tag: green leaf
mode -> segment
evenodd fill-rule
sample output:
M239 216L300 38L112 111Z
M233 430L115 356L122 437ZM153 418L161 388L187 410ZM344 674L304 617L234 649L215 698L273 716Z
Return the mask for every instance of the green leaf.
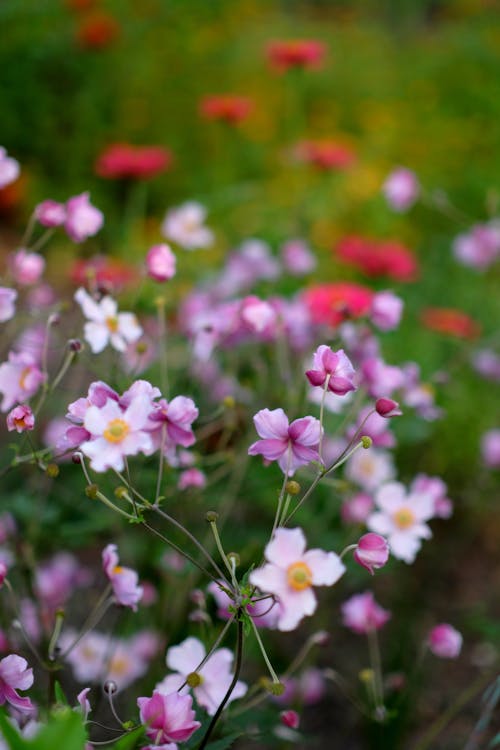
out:
M2 737L7 743L10 750L26 750L28 746L26 740L23 739L15 728L8 719L3 708L0 712L0 733Z
M214 742L210 742L207 746L207 750L225 750L233 745L232 744L242 735L241 731L236 733L233 733L221 739Z
M47 725L41 728L35 737L22 746L23 750L53 750L60 748L66 750L84 750L87 739L87 734L84 727L83 718L79 711L74 711L68 708L64 708L55 712L50 719ZM12 746L11 750L17 750L17 747Z
M54 687L55 695L57 702L63 706L69 706L68 701L65 694L59 681L56 681Z
M140 726L125 735L119 740L110 747L110 750L134 750L136 747L138 742L143 738L144 732L144 727Z

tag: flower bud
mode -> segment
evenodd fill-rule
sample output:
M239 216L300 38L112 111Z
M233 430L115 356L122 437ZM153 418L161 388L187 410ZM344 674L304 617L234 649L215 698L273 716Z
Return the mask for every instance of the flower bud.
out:
M297 495L301 492L301 487L299 483L298 482L293 480L289 480L286 484L285 486L285 490L288 494L293 495Z
M382 398L377 399L375 406L376 410L380 417L387 418L391 418L395 416L401 416L402 412L399 407L399 403L391 399L382 397Z
M98 485L94 484L91 484L85 487L85 495L86 493L87 497L93 500L97 499L97 495L99 491Z
M149 277L158 282L162 282L172 279L176 272L176 257L168 245L164 243L152 246L148 252L146 258L146 268Z
M112 695L116 693L118 689L118 687L116 682L112 680L108 680L104 683L103 688L104 692L108 695Z
M49 463L46 467L45 471L46 475L50 478L55 478L59 475L60 471L59 467L57 464L53 463Z
M217 512L215 511L208 511L205 515L206 521L209 523L216 523L219 517Z
M239 566L241 562L239 554L235 552L230 552L226 555L230 563L234 562L235 567Z
M389 556L389 546L387 540L383 537L375 533L370 532L362 536L354 553L354 558L356 562L365 568L373 575L375 569L379 569L387 563Z
M223 405L228 409L232 409L235 407L236 403L235 399L232 395L228 395L224 397L223 401Z
M70 339L68 342L68 348L72 351L76 353L80 352L83 348L83 343L78 339Z
M293 729L297 729L299 725L300 721L299 714L295 711L290 709L281 712L280 717L282 724Z
M369 449L372 445L373 441L370 437L365 435L361 437L361 441L363 449Z
M461 634L449 624L443 623L434 627L429 634L428 639L428 644L429 648L434 655L441 658L452 659L458 657L461 649L463 639Z

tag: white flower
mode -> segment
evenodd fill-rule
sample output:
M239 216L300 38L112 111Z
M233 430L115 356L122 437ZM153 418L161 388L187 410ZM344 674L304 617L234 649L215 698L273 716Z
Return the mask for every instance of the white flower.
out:
M210 247L214 241L214 236L212 231L204 225L207 211L202 205L196 202L188 202L178 207L169 210L166 215L162 224L161 229L163 236L179 245L185 249L191 250Z
M118 313L117 302L108 296L103 297L98 303L81 287L75 294L75 299L80 305L85 316L88 320L84 327L84 335L93 353L99 353L110 343L113 348L121 352L125 351L128 344L137 340L144 333L134 314L126 312Z
M383 483L395 477L395 471L392 456L384 451L371 448L367 450L363 449L359 449L351 456L346 465L346 477L350 480L361 486L364 490L370 492L376 489Z

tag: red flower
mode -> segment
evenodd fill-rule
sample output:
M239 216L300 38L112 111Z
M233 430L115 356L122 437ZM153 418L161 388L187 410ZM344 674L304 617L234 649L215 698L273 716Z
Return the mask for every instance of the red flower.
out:
M410 249L395 241L383 241L352 235L342 239L337 246L337 255L343 261L359 269L369 277L386 276L398 281L408 282L416 279L419 271L417 260Z
M320 68L324 60L326 52L326 48L324 44L316 40L284 40L271 42L268 47L268 58L272 66L281 71L285 71L292 67L309 68Z
M420 317L424 326L430 330L457 338L468 339L475 339L480 335L481 331L480 325L465 313L459 310L451 308L435 308L431 307L423 310Z
M128 144L113 144L104 150L97 159L95 166L96 173L100 176L109 179L129 178L134 179L149 179L169 168L172 161L172 155L168 150L160 146L135 146Z
M353 150L347 146L331 140L319 140L317 141L304 141L296 145L295 153L298 159L307 163L312 164L323 170L344 170L351 166L355 160L355 155Z
M76 37L80 46L87 49L102 49L107 47L114 42L120 33L120 26L115 17L108 13L101 11L96 11L83 18L78 27Z
M89 259L79 259L75 261L70 272L71 281L78 286L95 287L99 287L108 292L115 291L123 287L137 282L138 272L134 267L127 264L120 259L97 255Z
M202 98L199 109L201 116L206 119L211 120L220 120L232 125L235 125L246 119L253 107L253 103L251 99L247 97L227 94L228 95L213 95Z
M366 315L370 310L374 293L368 288L351 282L338 282L314 285L303 291L302 298L309 310L312 318L315 323L337 326L344 321Z

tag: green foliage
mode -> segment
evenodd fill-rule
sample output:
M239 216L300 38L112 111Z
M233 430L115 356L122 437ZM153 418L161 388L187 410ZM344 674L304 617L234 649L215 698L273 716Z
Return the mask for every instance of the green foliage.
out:
M55 748L64 748L64 750L84 750L87 737L81 713L68 708L55 711L33 739L24 739L12 725L8 719L4 711L0 711L0 728L2 732L10 750L55 750Z

